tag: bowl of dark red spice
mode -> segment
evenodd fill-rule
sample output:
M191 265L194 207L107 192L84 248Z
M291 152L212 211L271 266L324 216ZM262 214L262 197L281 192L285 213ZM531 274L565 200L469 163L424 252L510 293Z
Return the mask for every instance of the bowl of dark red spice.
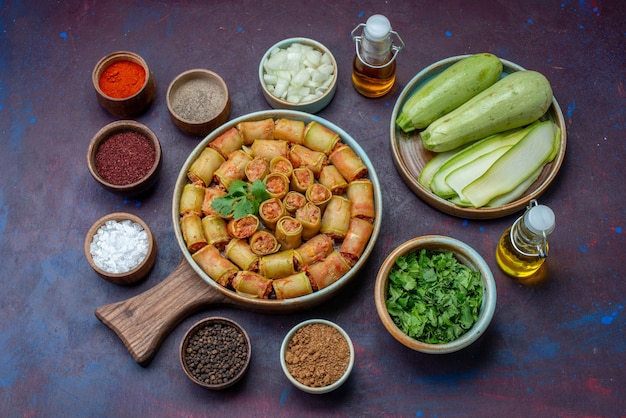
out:
M192 69L179 74L169 85L166 96L168 110L172 121L182 131L193 136L203 137L207 135L219 126L226 122L230 113L231 102L227 85L219 75L209 70L201 69Z
M104 216L97 220L89 229L86 235L84 246L85 255L89 264L98 275L109 282L120 285L129 285L137 283L147 275L155 263L157 249L155 239L147 224L139 217L130 213L116 212Z
M348 335L341 327L334 323L323 319L312 319L303 322L291 329L285 337L281 346L280 357L281 366L286 376L292 384L301 390L313 394L322 394L330 392L340 387L348 378L353 368L355 356L353 345Z
M145 60L136 53L125 51L118 51L104 56L96 65L92 73L92 80L99 103L113 115L122 118L132 118L144 112L152 102L155 94L156 84L153 76Z
M99 130L90 141L87 153L87 161L89 170L95 180L106 189L113 192L129 196L138 195L147 191L155 184L160 173L162 157L161 145L155 133L146 126L138 122L130 120L123 120L110 123Z
M209 317L194 324L185 334L180 345L180 360L184 373L195 383L207 389L216 390L225 389L237 383L246 373L250 364L251 352L250 340L246 332L238 323L223 317Z

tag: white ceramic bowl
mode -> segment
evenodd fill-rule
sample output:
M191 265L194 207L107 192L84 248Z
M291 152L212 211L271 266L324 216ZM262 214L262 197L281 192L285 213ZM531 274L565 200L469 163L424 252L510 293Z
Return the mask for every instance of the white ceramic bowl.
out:
M379 269L375 284L375 301L377 312L383 324L389 333L402 344L416 351L433 354L443 354L458 351L472 344L482 336L488 327L494 315L497 296L495 280L489 267L483 258L470 246L456 239L444 236L431 235L414 238L399 245L389 254ZM459 262L476 271L480 272L483 284L483 299L478 318L472 327L464 334L453 342L438 344L431 344L419 341L406 335L394 322L387 310L386 305L389 273L398 257L411 252L418 252L423 249L438 252L451 251Z
M308 113L316 113L326 107L334 97L337 83L337 63L331 51L324 45L314 40L307 38L296 37L283 40L273 45L263 56L259 65L259 78L263 93L265 98L272 108L277 109L296 110ZM311 46L321 52L328 54L332 62L334 69L333 78L331 83L323 94L315 99L298 103L293 103L284 99L277 97L269 90L264 78L265 71L264 64L272 52L277 48L285 48L294 43L299 43L305 45Z
M294 386L305 392L313 394L321 394L328 393L337 389L347 380L353 368L355 357L354 347L349 336L341 327L334 323L323 319L311 319L300 323L290 330L283 340L280 351L280 360L281 366L285 375ZM288 344L296 332L303 327L313 324L324 324L334 328L344 337L348 345L350 352L349 362L345 371L341 377L333 383L322 387L316 387L308 386L300 382L289 372L287 363L285 358L288 348Z

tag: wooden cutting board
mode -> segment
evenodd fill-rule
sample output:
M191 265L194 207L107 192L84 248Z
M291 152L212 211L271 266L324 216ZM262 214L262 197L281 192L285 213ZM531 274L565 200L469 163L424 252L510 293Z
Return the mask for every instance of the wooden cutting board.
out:
M172 273L164 280L154 287L129 299L100 307L95 310L96 317L118 335L136 362L143 366L147 365L153 358L164 339L182 321L194 313L210 306L223 305L243 305L238 301L228 297L205 282L192 268L186 260L182 259Z
M286 313L303 310L317 305L333 296L341 287L327 288L303 298L279 300L256 299L238 295L230 291L222 292L217 284L212 285L204 281L183 257L172 273L160 283L154 287L129 299L100 307L95 310L96 317L118 335L136 362L143 366L147 366L154 356L163 341L174 329L178 324L191 315L201 310L216 306L230 306L265 313Z

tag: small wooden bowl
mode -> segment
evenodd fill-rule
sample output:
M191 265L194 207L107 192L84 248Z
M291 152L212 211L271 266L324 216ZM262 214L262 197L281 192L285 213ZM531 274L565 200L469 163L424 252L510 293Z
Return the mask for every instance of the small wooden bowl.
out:
M338 69L337 63L331 51L325 46L319 42L312 39L296 37L283 40L277 43L267 50L261 60L259 67L259 78L263 94L266 100L272 108L277 109L295 110L313 114L318 112L325 108L331 101L335 94L337 85ZM285 48L294 43L310 46L323 53L327 53L331 60L334 70L333 80L324 93L316 99L298 103L294 103L276 96L268 89L264 79L265 71L264 64L272 52L277 48Z
M145 60L140 56L132 52L124 51L118 51L105 56L96 65L92 73L92 82L96 92L97 98L102 107L103 107L114 116L122 118L131 118L142 114L152 102L156 91L156 85L154 77L149 68ZM99 81L104 71L111 65L120 61L129 61L141 65L145 71L146 77L143 86L134 94L128 97L118 98L111 97L104 93L100 87Z
M97 274L105 280L112 283L120 285L129 285L137 283L145 277L153 267L156 259L157 247L155 239L151 231L145 222L139 217L129 213L120 212L116 212L104 216L99 219L91 226L86 235L84 246L85 255L89 264ZM99 267L95 264L91 254L90 247L94 237L98 231L109 220L119 221L129 220L138 224L147 232L148 238L148 250L147 254L141 263L133 269L124 273L111 273Z
M219 75L211 71L203 69L193 69L184 72L177 76L169 85L166 96L168 110L173 123L184 132L190 135L201 137L206 136L216 128L226 122L230 113L231 103L227 85Z
M355 357L355 352L353 344L347 333L338 325L330 321L322 319L312 319L301 322L290 330L283 340L280 351L280 359L281 367L285 375L292 384L299 389L305 392L313 394L323 394L331 392L343 385L350 375L354 365ZM285 358L288 350L289 342L297 331L302 328L313 324L322 324L327 325L337 330L347 342L350 351L348 364L346 370L340 378L334 382L326 386L316 387L306 385L297 380L290 372Z
M414 238L399 245L386 258L380 268L375 281L375 303L378 315L387 331L398 341L404 345L416 351L432 354L442 354L454 352L462 349L473 343L484 334L492 319L495 311L497 297L495 280L489 267L482 257L470 246L456 239L443 236L431 235ZM386 304L388 289L389 274L398 257L411 252L418 252L423 249L436 252L452 252L458 261L472 269L480 272L483 284L483 299L478 318L472 327L458 339L448 343L436 344L431 344L419 341L406 335L394 322L387 310Z
M162 162L162 151L159 139L154 132L144 125L138 122L130 120L123 120L110 123L99 130L90 141L87 152L87 163L89 171L95 180L104 188L112 192L128 196L134 196L145 192L151 188L157 181L161 170ZM153 144L155 151L155 156L153 165L143 178L132 183L122 185L109 182L98 172L96 165L96 156L100 146L107 139L116 134L129 131L138 133L145 137Z
M229 319L221 317L209 317L194 324L185 334L180 345L180 361L184 372L191 381L205 388L212 390L220 390L230 387L242 379L249 367L251 356L251 345L250 340L245 330L237 323ZM246 346L244 363L235 374L233 377L226 381L218 383L211 383L198 379L192 372L186 360L189 354L188 349L192 339L199 331L208 326L220 325L234 329L243 339Z

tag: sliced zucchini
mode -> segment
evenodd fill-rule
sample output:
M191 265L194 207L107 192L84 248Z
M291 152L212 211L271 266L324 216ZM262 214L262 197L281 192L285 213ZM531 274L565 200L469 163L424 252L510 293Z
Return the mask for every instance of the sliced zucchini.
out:
M533 126L526 136L504 154L480 177L472 182L462 190L462 195L477 208L485 205L497 197L512 191L531 176L539 168L555 156L554 147L558 145L557 137L558 129L554 123L550 121L540 122Z
M435 173L430 183L430 189L434 193L443 198L448 198L453 197L457 193L446 183L445 179L451 172L484 154L507 145L513 145L520 141L530 130L533 125L532 124L527 127L508 131L501 133L492 135L468 146L460 151L453 157L446 161Z

